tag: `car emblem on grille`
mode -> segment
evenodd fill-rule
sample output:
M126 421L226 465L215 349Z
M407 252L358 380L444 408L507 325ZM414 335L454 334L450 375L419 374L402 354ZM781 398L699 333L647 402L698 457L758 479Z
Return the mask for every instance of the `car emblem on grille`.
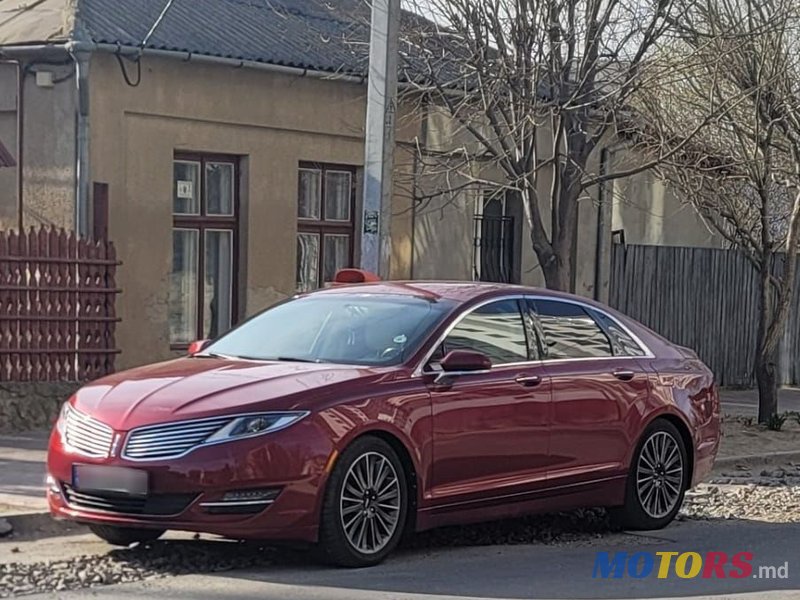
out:
M119 433L115 433L111 447L109 453L109 457L113 458L117 456L117 450L120 442L123 436Z

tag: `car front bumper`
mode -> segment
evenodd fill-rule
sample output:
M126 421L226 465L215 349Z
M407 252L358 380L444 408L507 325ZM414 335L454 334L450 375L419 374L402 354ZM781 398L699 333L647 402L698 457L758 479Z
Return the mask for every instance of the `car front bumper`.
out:
M199 448L178 459L159 461L133 461L118 457L99 459L72 453L65 448L57 431L52 433L48 458L48 499L51 513L55 518L117 526L180 530L215 534L236 539L288 540L310 542L316 541L322 494L327 476L326 469L334 447L310 419L283 431L254 438ZM124 467L147 471L148 477L148 495L144 498L109 492L73 489L73 466L84 464ZM272 500L259 505L226 501L226 494L251 492L269 490Z

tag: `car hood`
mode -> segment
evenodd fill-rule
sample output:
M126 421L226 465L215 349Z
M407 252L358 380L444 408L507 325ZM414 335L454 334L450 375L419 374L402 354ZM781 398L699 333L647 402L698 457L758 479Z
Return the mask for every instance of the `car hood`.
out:
M163 422L261 410L311 409L313 404L325 400L334 387L361 379L371 381L385 375L390 370L328 364L240 361L205 358L186 358L114 374L84 387L75 396L74 405L76 409L98 419L119 431Z

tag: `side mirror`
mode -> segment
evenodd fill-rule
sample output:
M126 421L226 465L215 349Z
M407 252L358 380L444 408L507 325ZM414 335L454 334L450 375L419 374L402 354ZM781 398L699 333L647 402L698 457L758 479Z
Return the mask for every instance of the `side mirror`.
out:
M188 355L192 356L201 352L210 344L211 340L199 340L192 342L189 346L188 351Z
M445 373L478 371L489 370L492 365L491 360L485 355L479 352L468 350L453 350L446 355L439 364Z

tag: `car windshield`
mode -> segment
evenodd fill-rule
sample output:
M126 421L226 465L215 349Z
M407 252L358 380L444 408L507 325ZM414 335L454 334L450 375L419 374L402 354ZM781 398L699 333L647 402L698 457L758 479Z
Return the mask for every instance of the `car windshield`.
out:
M352 294L335 293L304 296L278 304L244 323L209 346L199 356L216 356L247 359L390 366L402 363L416 351L430 331L440 322L453 306L453 302L400 295Z

